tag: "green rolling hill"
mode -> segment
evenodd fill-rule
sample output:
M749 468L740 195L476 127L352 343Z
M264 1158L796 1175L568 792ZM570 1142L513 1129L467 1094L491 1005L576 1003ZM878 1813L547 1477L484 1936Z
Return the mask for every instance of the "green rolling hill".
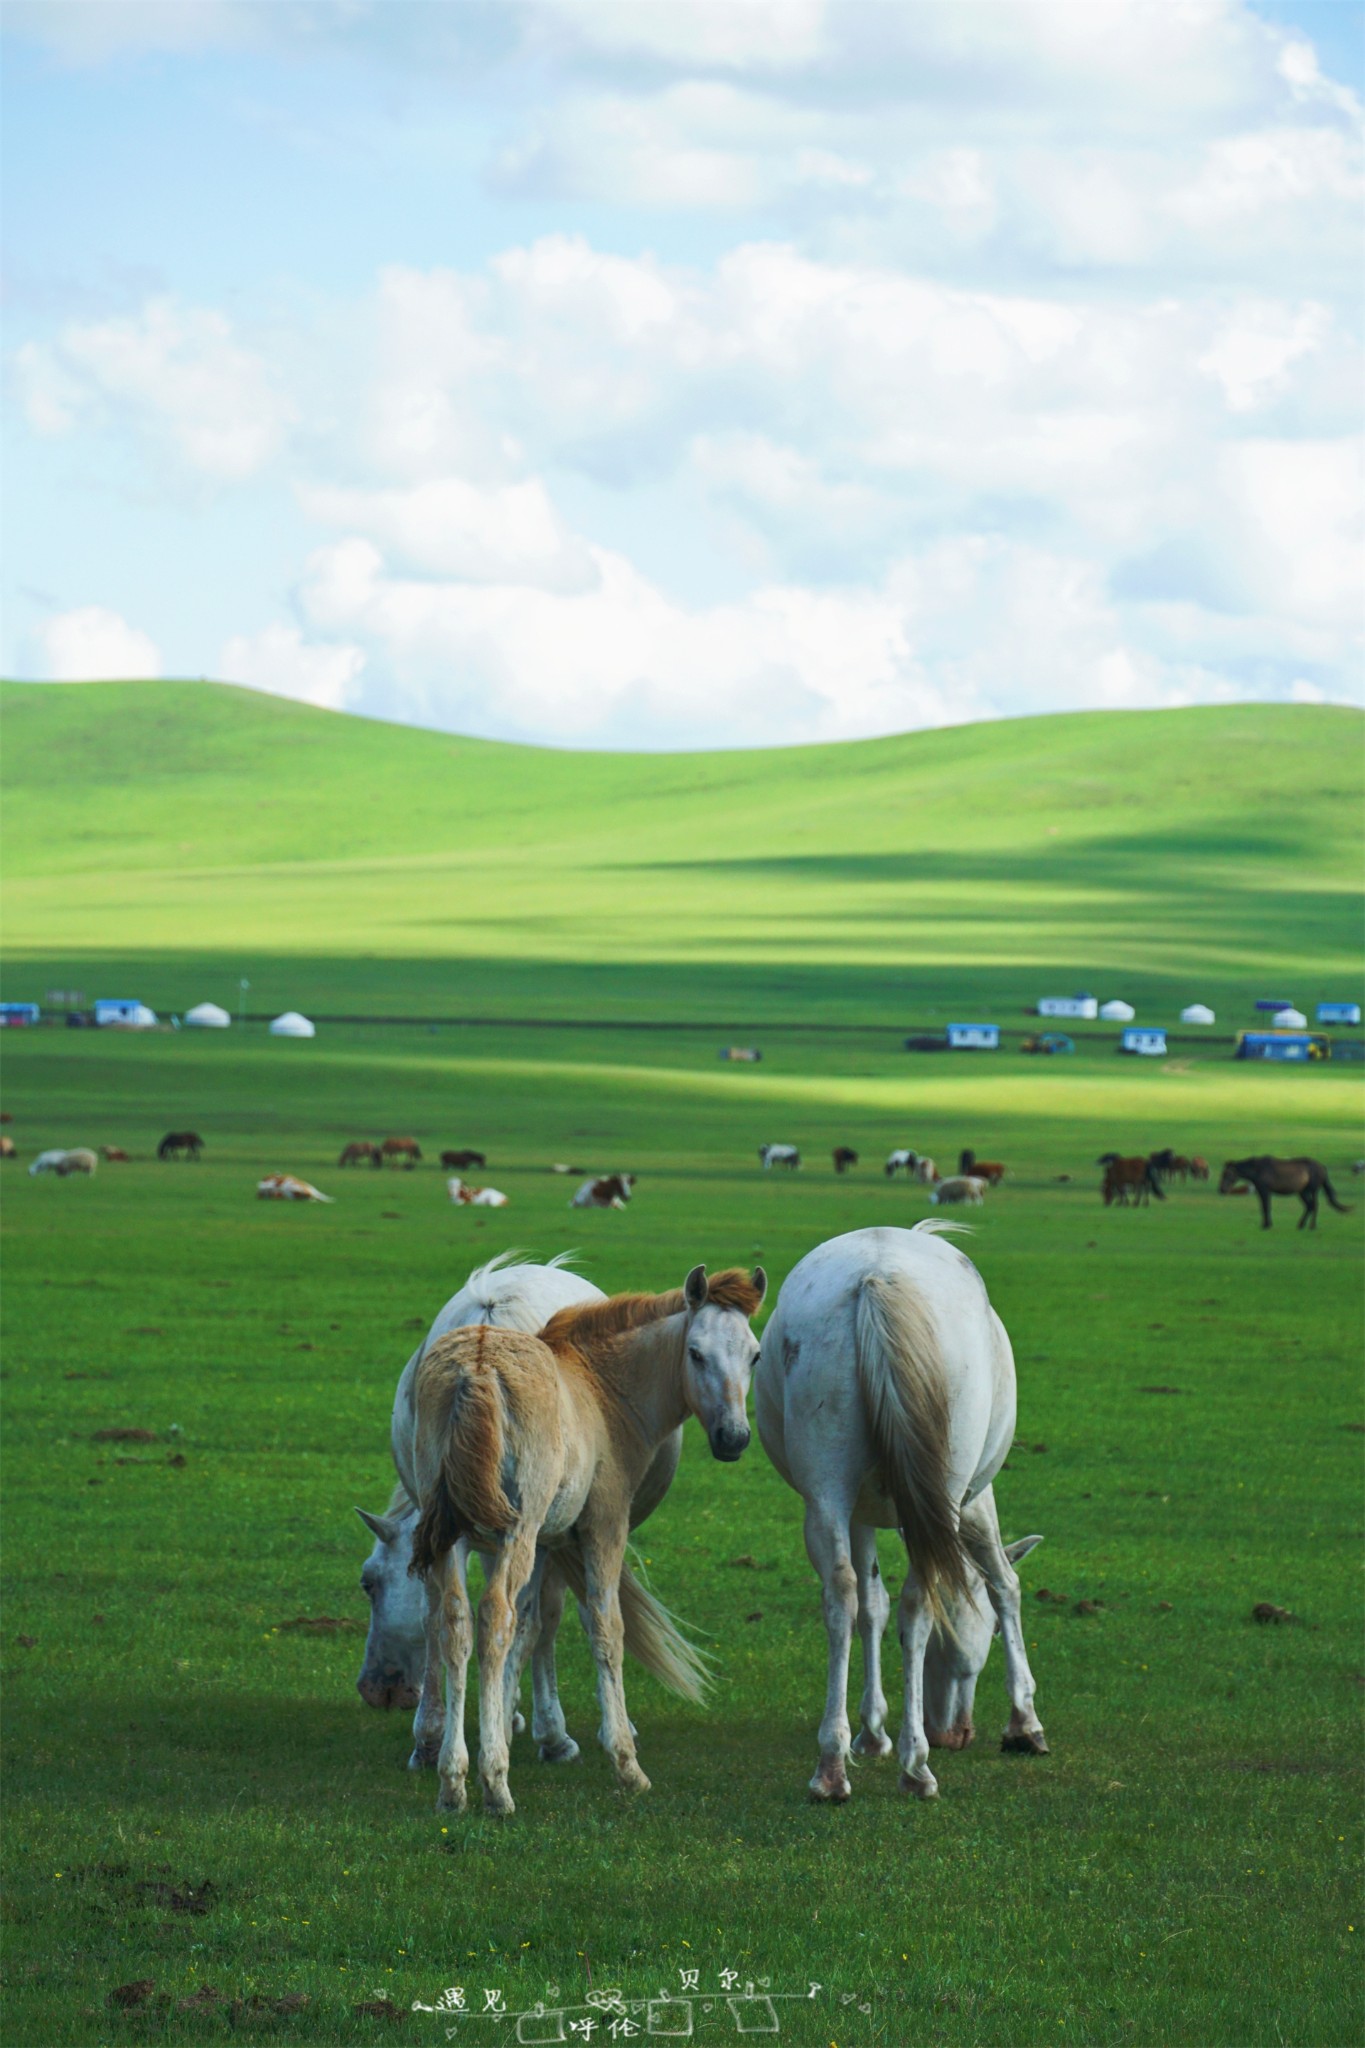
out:
M27 997L55 984L137 994L161 1009L234 996L239 974L252 980L251 1006L425 1014L879 1023L1011 1012L1052 990L1123 994L1154 1018L1198 997L1243 1023L1255 993L1288 993L1301 1003L1353 990L1358 979L1365 780L1365 720L1348 708L1248 706L1054 716L820 747L698 755L574 754L477 741L346 717L220 684L155 682L0 688L6 996Z

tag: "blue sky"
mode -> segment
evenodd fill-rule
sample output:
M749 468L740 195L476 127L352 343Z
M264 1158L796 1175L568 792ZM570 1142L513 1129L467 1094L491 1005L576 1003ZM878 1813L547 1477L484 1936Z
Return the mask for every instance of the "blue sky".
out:
M662 747L836 738L1040 710L1256 699L1361 702L1360 241L1365 12L1351 0L1251 8L1242 0L724 0L424 0L9 0L4 12L5 438L1 665L21 676L209 675L388 718L555 744Z

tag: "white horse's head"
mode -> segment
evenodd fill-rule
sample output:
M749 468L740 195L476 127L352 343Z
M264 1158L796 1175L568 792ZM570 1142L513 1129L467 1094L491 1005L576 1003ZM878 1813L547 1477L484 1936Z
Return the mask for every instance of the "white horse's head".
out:
M952 1749L966 1748L974 1737L973 1714L976 1683L987 1661L993 1637L999 1630L983 1577L971 1566L971 1595L948 1601L947 1614L953 1633L936 1626L929 1639L924 1662L924 1724L931 1746ZM1005 1554L1014 1566L1044 1539L1035 1533L1005 1546Z
M371 1604L370 1622L357 1689L366 1703L379 1709L415 1708L419 1695L425 1659L426 1596L423 1581L409 1573L416 1513L413 1509L379 1516L361 1509L355 1510L376 1539L359 1581Z
M688 1315L683 1368L685 1399L706 1433L714 1457L725 1462L737 1461L751 1442L746 1399L759 1346L748 1324L766 1296L767 1280L762 1267L756 1267L751 1277L738 1270L725 1271L709 1281L704 1264L689 1271L683 1290Z

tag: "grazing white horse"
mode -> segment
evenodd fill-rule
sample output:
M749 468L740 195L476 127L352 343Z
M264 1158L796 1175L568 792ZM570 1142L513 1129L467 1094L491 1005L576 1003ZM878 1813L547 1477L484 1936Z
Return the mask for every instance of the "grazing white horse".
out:
M40 1153L28 1168L29 1175L34 1176L50 1171L63 1178L75 1173L94 1175L98 1163L96 1154L88 1148L81 1147L68 1150L52 1149Z
M905 1700L899 1743L902 1788L927 1798L937 1794L924 1718L924 1662L931 1630L953 1600L972 1598L971 1564L980 1571L1002 1631L1012 1712L1003 1747L1046 1753L1023 1637L1018 1580L1001 1543L989 1487L1013 1439L1016 1406L1013 1352L978 1271L944 1234L960 1227L933 1220L911 1229L868 1228L829 1240L807 1255L788 1276L764 1335L755 1381L757 1427L773 1465L806 1502L805 1546L823 1584L829 1647L828 1689L812 1797L837 1801L849 1798L848 1666L854 1626L862 1635L867 1676L857 1754L877 1757L890 1751L874 1652L890 1608L876 1558L876 1528L900 1527L910 1561L899 1609Z
M410 1571L417 1512L414 1496L400 1478L384 1515L355 1510L376 1539L360 1579L371 1606L371 1619L357 1691L373 1707L416 1707L410 1770L435 1767L443 1723L439 1670L427 1670L426 1589ZM413 1435L415 1377L424 1354L435 1341L455 1328L482 1325L534 1334L562 1309L606 1299L599 1288L567 1267L568 1252L543 1265L520 1262L516 1253L504 1253L471 1272L463 1288L445 1304L400 1377L391 1426L395 1462ZM519 1608L516 1640L508 1665L507 1707L513 1733L525 1727L515 1706L526 1656L531 1655L534 1735L542 1762L572 1762L580 1749L568 1732L558 1695L555 1648L566 1588L558 1566L543 1556ZM662 1613L626 1567L621 1587L629 1618L628 1647L675 1690L695 1690L698 1668L659 1620ZM682 1451L681 1425L660 1446L631 1504L631 1524L638 1527L659 1504L673 1481ZM462 1539L455 1549L453 1566L466 1586L472 1541Z
M918 1168L920 1157L913 1149L901 1148L892 1151L888 1156L884 1170L887 1177L894 1177L897 1171L903 1171L909 1176L913 1176Z
M936 1205L958 1202L979 1206L983 1204L987 1182L979 1177L957 1175L942 1179L935 1188L930 1199Z
M801 1163L799 1149L792 1144L767 1144L759 1148L759 1157L764 1171L769 1170L775 1165L794 1170L799 1169Z

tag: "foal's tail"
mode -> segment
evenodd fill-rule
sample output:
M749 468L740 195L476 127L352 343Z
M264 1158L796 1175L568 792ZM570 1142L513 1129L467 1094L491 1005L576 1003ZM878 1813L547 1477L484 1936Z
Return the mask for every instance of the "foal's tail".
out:
M1352 1205L1342 1205L1336 1195L1326 1171L1324 1169L1322 1179L1322 1191L1326 1196L1331 1206L1340 1213L1350 1213Z
M446 1409L439 1466L434 1481L426 1488L413 1538L411 1572L422 1575L445 1556L461 1535L475 1533L506 1534L516 1525L516 1513L504 1490L501 1475L505 1450L503 1396L495 1370L483 1358L484 1327L474 1331L458 1331L429 1348L418 1376L428 1382L418 1386L419 1435L423 1427L422 1408L438 1402Z
M938 1621L944 1620L943 1593L964 1596L970 1591L970 1575L958 1532L958 1514L948 1486L949 1424L944 1368L936 1332L921 1302L908 1284L870 1273L861 1284L855 1308L855 1346L858 1375L887 1489L895 1503L911 1567Z
M683 1635L675 1619L625 1564L622 1568L619 1591L624 1631L624 1648L669 1691L697 1705L703 1702L712 1675L702 1651ZM551 1552L577 1600L585 1604L588 1598L584 1558L576 1540L557 1547Z

